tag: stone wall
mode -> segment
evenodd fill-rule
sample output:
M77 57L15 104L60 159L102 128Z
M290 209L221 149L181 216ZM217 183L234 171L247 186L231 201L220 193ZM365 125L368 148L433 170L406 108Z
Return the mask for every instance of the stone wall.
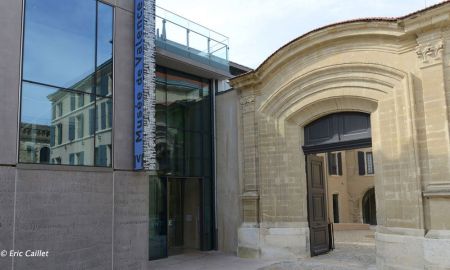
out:
M436 248L438 244L449 245L450 217L444 213L450 212L449 179L450 162L449 119L450 114L448 81L450 77L448 70L450 35L450 3L443 4L397 20L364 20L344 23L322 28L297 39L277 51L255 71L233 79L230 83L240 92L240 123L239 128L242 145L241 152L244 161L241 167L243 185L241 196L243 222L239 230L238 252L240 256L285 258L309 256L309 244L305 159L302 149L303 141L303 127L312 121L330 113L349 111L365 112L371 114L372 145L376 174L374 179L377 205L377 269L445 269L450 266L448 251Z

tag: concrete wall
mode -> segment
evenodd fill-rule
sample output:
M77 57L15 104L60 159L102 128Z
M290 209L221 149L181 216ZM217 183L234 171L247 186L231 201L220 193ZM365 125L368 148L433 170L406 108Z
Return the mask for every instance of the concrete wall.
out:
M0 47L0 119L2 123L0 149L0 250L15 250L40 249L49 251L47 258L38 258L8 257L0 259L0 269L26 270L31 269L49 270L54 269L147 269L148 253L148 218L149 198L148 176L142 173L133 172L132 136L133 120L133 0L106 1L116 6L115 10L114 71L114 132L113 136L114 160L113 168L95 168L62 166L17 164L18 126L19 107L22 7L22 1L12 0L2 0L0 4L0 18L2 43Z
M217 213L218 245L219 250L232 253L235 253L237 249L237 230L241 223L240 200L239 198L241 189L239 179L238 131L237 125L238 117L238 94L234 90L216 95L216 141L217 191Z
M0 30L0 35L2 38L2 43L0 47L0 75L0 92L1 96L0 119L2 126L0 130L0 154L0 165L14 165L17 161L17 138L19 98L20 76L21 68L20 64L21 52L21 38L22 16L22 1L10 0L0 1L0 23L2 26Z

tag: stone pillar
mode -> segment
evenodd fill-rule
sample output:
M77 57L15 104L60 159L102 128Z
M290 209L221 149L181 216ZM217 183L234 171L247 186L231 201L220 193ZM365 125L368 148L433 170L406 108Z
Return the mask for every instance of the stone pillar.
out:
M241 134L243 165L242 169L243 175L243 191L241 196L242 206L243 223L239 229L238 234L238 256L243 257L259 257L260 252L259 247L259 186L257 174L257 168L258 164L257 159L257 125L255 117L255 96L250 94L244 95L240 99Z
M422 75L423 101L425 120L429 175L423 178L422 186L423 190L425 225L426 233L424 241L424 263L425 269L450 269L450 263L450 214L450 166L450 134L449 130L450 108L450 66L450 30L442 32L440 31L425 33L417 38L418 46L416 51L419 58L419 64Z

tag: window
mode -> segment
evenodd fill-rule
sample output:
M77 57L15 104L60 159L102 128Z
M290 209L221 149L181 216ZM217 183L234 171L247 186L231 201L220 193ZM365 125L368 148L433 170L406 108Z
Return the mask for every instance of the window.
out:
M328 167L329 175L342 175L342 156L341 152L334 152L332 153L328 153Z
M61 117L63 113L63 106L62 102L58 102L60 103L57 103L57 107L58 115L56 116Z
M25 11L23 48L24 52L21 94L21 123L20 145L31 145L37 149L49 148L44 154L48 155L42 162L54 164L98 166L111 166L111 151L101 151L102 159L110 162L94 163L97 158L95 148L99 145L112 145L112 129L95 132L96 122L95 110L102 111L104 119L112 119L112 110L106 109L105 104L112 103L112 94L113 76L112 72L113 22L113 9L110 5L94 0L25 0ZM35 136L26 136L24 127L29 127L33 130L48 130L49 136L37 140ZM19 163L38 163L41 161L31 159L24 153L19 153ZM85 125L89 132L85 132Z
M73 111L76 109L76 98L75 94L72 93L70 96L70 110Z
M80 94L78 94L78 107L80 108L84 106L84 95Z
M77 165L84 165L84 152L78 152L80 153L76 153L75 156L77 161Z
M360 151L358 151L358 167L359 175L373 175L374 173L373 154L371 151L366 152Z

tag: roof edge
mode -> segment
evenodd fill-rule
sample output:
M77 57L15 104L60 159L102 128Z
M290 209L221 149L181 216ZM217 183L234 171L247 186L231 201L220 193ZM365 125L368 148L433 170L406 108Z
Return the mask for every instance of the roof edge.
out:
M241 74L229 80L233 86L233 82L241 79L241 78L249 76L250 74L254 75L248 78L254 82L256 75L267 62L273 57L285 48L299 40L303 39L312 34L335 26L348 24L362 22L396 22L401 21L415 17L415 16L437 8L450 4L450 0L445 0L440 3L435 4L430 6L423 9L418 10L403 16L397 17L375 17L363 18L347 20L329 24L312 30L307 32L296 38L290 41L278 49L270 55L255 69L245 73Z

